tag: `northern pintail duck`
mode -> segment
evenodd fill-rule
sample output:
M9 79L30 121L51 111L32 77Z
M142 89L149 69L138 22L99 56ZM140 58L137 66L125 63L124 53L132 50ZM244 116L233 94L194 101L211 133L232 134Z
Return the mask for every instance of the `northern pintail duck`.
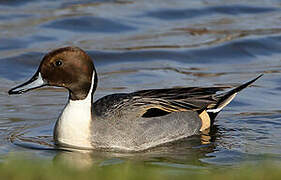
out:
M126 151L139 151L177 140L200 133L202 131L211 127L217 114L234 98L239 91L245 88L257 80L261 75L250 81L227 92L218 92L225 89L221 87L194 87L144 90L128 93L111 94L101 98L93 103L93 95L96 90L98 81L96 70L90 56L80 48L74 47L64 47L53 51L45 55L35 75L28 81L10 90L8 94L20 94L30 90L46 86L56 86L66 88L69 92L69 99L67 104L57 120L54 130L54 141L57 146L63 148L92 149L104 149Z

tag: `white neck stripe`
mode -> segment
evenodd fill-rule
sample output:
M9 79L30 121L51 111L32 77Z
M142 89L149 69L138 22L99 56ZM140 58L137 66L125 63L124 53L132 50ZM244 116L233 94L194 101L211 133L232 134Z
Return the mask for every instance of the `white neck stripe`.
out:
M91 133L92 111L92 93L94 85L95 77L95 72L93 72L92 77L92 81L90 89L85 99L81 100L73 100L69 99L69 101L58 120L56 124L55 131L55 140L57 144L83 148L92 149L91 140Z
M95 71L93 71L92 76L91 86L89 91L85 99L79 100L72 100L70 99L71 102L87 102L87 104L89 100L92 104L92 93L94 85L95 81L94 83L95 79Z

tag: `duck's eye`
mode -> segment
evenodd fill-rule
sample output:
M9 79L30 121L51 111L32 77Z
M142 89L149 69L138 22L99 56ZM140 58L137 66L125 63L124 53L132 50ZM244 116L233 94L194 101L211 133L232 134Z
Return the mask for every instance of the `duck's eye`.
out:
M55 65L58 67L62 65L63 64L62 60L56 60Z

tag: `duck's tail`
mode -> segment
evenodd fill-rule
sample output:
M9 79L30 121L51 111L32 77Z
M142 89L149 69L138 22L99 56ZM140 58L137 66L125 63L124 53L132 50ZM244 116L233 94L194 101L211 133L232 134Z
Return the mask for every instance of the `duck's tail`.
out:
M207 108L207 113L209 114L211 121L214 121L215 118L220 111L233 100L237 93L250 85L260 78L260 77L264 75L262 74L260 75L254 79L239 86L225 93L220 94L216 95L215 94L215 99L218 99L218 101L215 106L208 109Z

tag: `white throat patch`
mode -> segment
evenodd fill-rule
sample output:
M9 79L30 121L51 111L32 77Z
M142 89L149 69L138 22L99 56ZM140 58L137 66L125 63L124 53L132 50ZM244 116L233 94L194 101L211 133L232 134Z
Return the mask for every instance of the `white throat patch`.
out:
M90 90L86 98L82 100L69 100L62 113L56 123L54 131L55 142L60 145L69 146L79 148L88 149L92 149L91 140L91 132L90 128L91 128L92 115L91 111L92 101L92 93L94 85L95 76L95 72L93 72L92 77L92 81Z

